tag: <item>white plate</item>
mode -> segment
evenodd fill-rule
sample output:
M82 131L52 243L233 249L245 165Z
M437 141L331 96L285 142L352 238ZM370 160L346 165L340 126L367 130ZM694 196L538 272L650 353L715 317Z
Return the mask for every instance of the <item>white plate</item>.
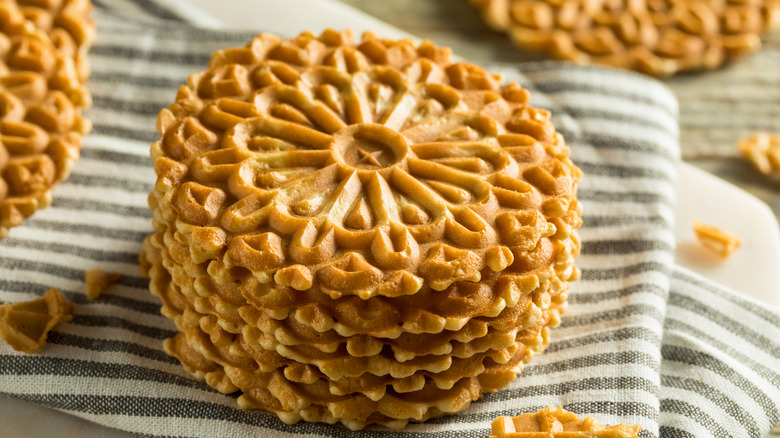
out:
M772 305L780 307L780 233L775 215L765 203L739 188L695 167L682 163L678 168L676 219L675 234L677 245L675 257L677 263L712 280ZM740 237L742 244L727 260L705 249L697 242L692 227L695 219L735 233Z
M676 237L678 244L676 259L679 264L746 294L775 305L780 304L780 235L776 218L765 204L740 189L682 162L679 167ZM211 0L172 0L172 4L179 12L208 27L221 27L230 22L233 29L263 30L289 37L304 29L320 32L326 27L351 28L358 34L369 29L389 38L405 38L411 35L342 4L325 0L232 0L227 8L224 3ZM28 438L62 437L83 438L130 438L134 435L111 429L37 405L0 396L0 410L2 417L0 436L24 436ZM695 218L731 230L742 237L743 246L728 260L723 261L695 245L691 224ZM262 13L251 14L245 11L262 9Z

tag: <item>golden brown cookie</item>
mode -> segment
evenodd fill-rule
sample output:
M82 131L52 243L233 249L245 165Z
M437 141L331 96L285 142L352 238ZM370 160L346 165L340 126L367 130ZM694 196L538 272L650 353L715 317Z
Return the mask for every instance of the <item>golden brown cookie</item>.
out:
M474 65L449 61L449 50L423 43L384 40L368 33L356 44L350 32L325 31L320 37L307 33L288 40L262 33L245 47L215 52L206 71L191 76L174 103L157 116L161 138L150 148L158 178L149 200L156 232L144 241L143 271L151 277L150 290L163 301L162 314L174 320L181 334L165 345L189 372L223 392L242 391L240 407L272 411L285 421L341 422L354 429L375 423L391 427L459 411L486 392L496 391L513 379L526 362L549 345L549 332L565 309L569 282L580 275L573 262L581 247L576 232L582 217L575 191L582 174L568 157L569 150L550 122L550 112L528 106L528 92L514 83L502 87L499 78Z
M556 59L585 63L596 63L638 71L655 76L666 76L680 72L717 68L726 63L758 49L761 45L761 37L776 28L780 22L780 0L762 0L752 1L734 0L712 1L686 0L658 0L640 1L614 0L598 2L583 0L470 0L480 11L485 21L496 30L508 33L517 46L526 50L543 52Z
M5 237L10 227L18 226L37 210L50 205L53 187L68 177L73 165L78 158L83 136L91 130L91 123L81 115L82 109L91 106L91 97L84 84L89 73L86 53L94 37L94 25L89 17L92 7L88 0L40 1L28 0L6 1L0 2L0 111L0 238Z
M72 319L73 304L57 289L53 288L45 293L43 297L30 301L14 303L4 303L0 310L0 337L16 350L29 354L37 353L44 347L49 332L58 325Z
M561 407L546 407L535 413L527 413L514 417L501 416L491 423L491 438L579 438L637 438L641 427L635 424L629 425L622 424L613 426L604 426L599 421L592 417L579 418L576 414L565 410Z
M758 171L765 175L777 178L780 177L780 135L766 132L762 132L751 135L750 137L739 140L737 144L740 151L744 158L750 162Z
M92 299L98 299L108 288L119 280L120 274L113 272L106 271L97 267L92 269L91 269L85 273L85 281L87 289L86 292L87 298Z

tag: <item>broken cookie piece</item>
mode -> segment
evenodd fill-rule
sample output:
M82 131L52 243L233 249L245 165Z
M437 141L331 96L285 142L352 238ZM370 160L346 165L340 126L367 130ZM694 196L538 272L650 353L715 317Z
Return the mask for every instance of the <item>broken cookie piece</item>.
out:
M29 354L37 353L44 347L48 333L59 324L72 320L73 304L60 292L55 287L45 293L43 297L29 301L14 303L5 303L0 309L0 337L16 350Z
M501 416L491 423L491 438L595 438L636 438L642 427L635 424L627 425L623 424L611 426L605 426L593 417L586 417L581 419L575 414L560 407L548 407L533 413L527 413L514 417Z
M121 274L106 271L100 268L94 268L86 272L85 277L87 288L86 294L88 299L98 299L108 288L119 280Z
M696 220L693 228L700 243L705 247L715 252L723 258L728 258L735 250L741 246L741 240L739 236L714 226L708 225Z
M764 132L754 134L750 137L739 140L737 144L740 151L744 158L748 161L761 173L769 176L780 177L780 135Z

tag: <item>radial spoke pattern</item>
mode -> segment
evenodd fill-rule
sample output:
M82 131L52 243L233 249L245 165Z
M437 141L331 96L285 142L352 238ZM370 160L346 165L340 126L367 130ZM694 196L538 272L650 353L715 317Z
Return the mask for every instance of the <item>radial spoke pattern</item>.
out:
M158 232L146 239L144 261L152 280L151 291L163 300L163 313L174 320L182 333L165 344L191 373L223 392L242 391L239 406L269 410L285 421L339 421L356 429L375 422L391 427L459 411L482 394L505 386L531 357L549 345L549 327L557 325L566 304L568 283L580 274L572 265L580 246L574 230L582 223L575 191L581 174L568 158L568 150L550 122L550 112L527 107L528 93L515 83L500 89L498 78L476 66L450 62L448 50L425 43L417 47L409 41L387 41L368 34L356 45L350 34L327 31L318 37L306 33L289 41L261 34L245 48L215 52L206 72L195 74L158 118L159 140L151 147L158 179L150 200Z

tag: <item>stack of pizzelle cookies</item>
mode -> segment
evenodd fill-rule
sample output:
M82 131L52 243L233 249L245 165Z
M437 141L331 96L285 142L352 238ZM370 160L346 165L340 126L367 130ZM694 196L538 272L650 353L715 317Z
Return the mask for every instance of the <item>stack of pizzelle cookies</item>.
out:
M475 65L450 61L450 50L425 43L383 40L369 33L356 43L351 32L327 31L318 36L306 32L291 40L261 33L245 47L214 52L207 69L190 77L173 104L159 114L157 125L161 138L150 148L158 181L149 197L156 232L145 240L141 269L151 277L150 291L162 299L162 313L175 321L180 333L165 342L166 352L178 358L187 371L225 394L240 391L239 407L271 411L284 421L340 422L355 430L372 423L395 427L462 410L483 394L505 387L532 357L550 344L549 328L558 324L566 303L568 283L580 276L573 263L581 246L575 230L581 223L581 208L575 194L582 172L569 160L569 149L550 121L550 112L528 106L528 92L514 82L503 87L498 77Z
M95 35L94 24L90 17L92 6L89 0L1 0L0 5L0 114L0 238L7 236L9 228L19 225L37 210L49 206L54 186L68 177L73 165L78 158L83 136L91 130L91 123L81 115L81 111L91 105L90 94L84 85L90 73L86 55Z

